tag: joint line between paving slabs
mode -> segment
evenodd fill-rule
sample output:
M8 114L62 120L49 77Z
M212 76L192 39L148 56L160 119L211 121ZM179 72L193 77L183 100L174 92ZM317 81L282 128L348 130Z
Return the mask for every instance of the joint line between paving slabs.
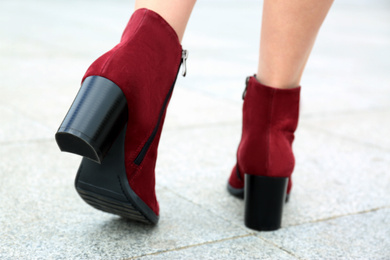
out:
M318 223L336 219L340 218L345 217L351 216L364 214L378 211L384 209L390 208L390 206L384 206L378 208L370 209L357 212L345 214L343 215L334 216L326 218L316 220L298 224L296 225L292 225L284 228L296 227L301 225Z
M217 214L217 213L212 211L209 209L204 207L200 204L189 199L190 198L185 197L178 193L177 193L173 190L172 190L166 186L163 187L168 190L184 200L190 203L194 204L199 207L211 214L220 218L228 222L232 225L238 228L245 230L242 226L237 224L233 222L229 219L225 217L224 217L223 213L222 215Z
M179 251L195 247L199 247L200 246L214 244L227 241L232 240L253 236L255 234L251 233L249 234L248 234L227 238L211 241L209 241L201 243L185 246L180 247L172 249L163 250L158 252L151 253L133 257L122 259L124 260L128 260L137 259L142 257L149 256L157 255L169 252L172 252Z
M272 245L280 250L285 252L290 255L300 260L302 260L304 259L296 255L292 252L280 246L279 245L260 236L256 236L256 238L263 240L264 242ZM259 234L261 234L260 232Z

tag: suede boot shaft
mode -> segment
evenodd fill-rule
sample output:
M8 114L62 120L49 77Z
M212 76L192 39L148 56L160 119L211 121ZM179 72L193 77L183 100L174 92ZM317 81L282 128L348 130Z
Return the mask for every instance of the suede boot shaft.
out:
M244 173L253 175L269 177L290 177L293 171L295 163L294 155L292 149L292 143L294 139L294 133L297 127L299 113L300 87L289 89L279 89L263 85L254 77L250 77L247 81L246 91L244 96L242 134L241 141L238 148L237 155L237 163L232 172L229 183L234 189L242 189L244 186ZM291 182L289 182L288 193L290 192L291 186Z

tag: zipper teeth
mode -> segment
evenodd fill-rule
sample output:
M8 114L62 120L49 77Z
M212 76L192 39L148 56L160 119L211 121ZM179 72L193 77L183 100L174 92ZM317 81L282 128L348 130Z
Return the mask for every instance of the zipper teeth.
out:
M162 118L166 109L169 100L172 94L180 69L183 63L186 59L186 57L184 57L184 49L182 52L182 56L181 61L178 68L175 79L169 91L164 100L162 108L160 111L157 123L148 139L134 161L134 164L139 165L141 164L152 143L154 140L160 126Z
M188 51L186 50L182 50L182 56L181 63L183 67L182 76L185 77L187 72L187 68L186 61L188 57Z

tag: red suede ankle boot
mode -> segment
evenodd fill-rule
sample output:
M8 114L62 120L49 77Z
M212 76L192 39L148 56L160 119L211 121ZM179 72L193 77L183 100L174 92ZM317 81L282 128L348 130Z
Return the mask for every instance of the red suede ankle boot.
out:
M99 58L89 67L83 79L81 88L56 135L56 140L61 150L78 154L84 156L77 174L75 185L80 196L89 204L98 209L132 219L150 223L158 223L159 207L155 192L155 165L157 157L157 150L167 108L181 64L185 61L187 53L183 51L177 35L171 26L159 14L147 9L138 9L132 16L123 33L120 43Z
M299 111L300 87L292 89L278 89L263 85L254 77L248 77L244 93L242 138L237 151L237 162L232 171L228 184L228 190L232 195L245 198L245 223L247 227L257 230L275 230L280 228L281 222L283 205L291 189L291 175L294 169L295 161L292 149L292 144L298 121Z

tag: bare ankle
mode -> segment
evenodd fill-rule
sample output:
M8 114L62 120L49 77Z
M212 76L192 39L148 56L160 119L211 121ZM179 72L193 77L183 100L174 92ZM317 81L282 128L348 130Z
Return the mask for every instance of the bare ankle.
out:
M287 80L279 78L271 78L263 77L256 75L255 74L255 79L256 77L257 81L264 85L276 88L283 89L288 89L295 88L299 86L300 82L299 80Z

